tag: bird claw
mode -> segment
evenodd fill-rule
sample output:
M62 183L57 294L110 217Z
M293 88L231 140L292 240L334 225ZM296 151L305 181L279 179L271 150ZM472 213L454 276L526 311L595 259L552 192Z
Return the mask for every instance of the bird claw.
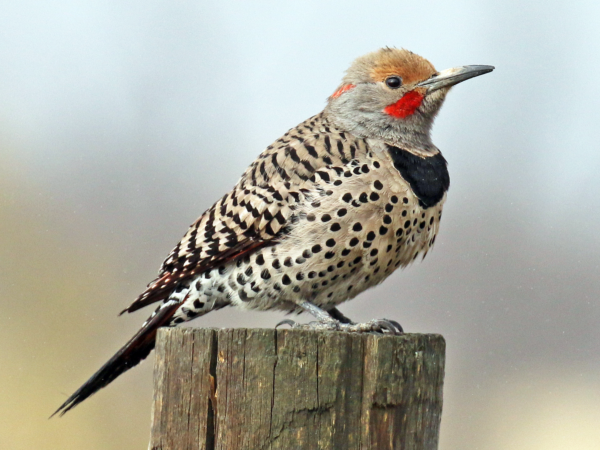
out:
M277 324L276 327L277 328L282 325L289 325L293 329L315 330L326 331L337 331L341 329L340 326L341 324L334 320L325 322L315 321L303 324L304 323L298 323L294 321L289 319L285 319Z
M400 323L394 320L386 319L381 319L388 322L393 325L396 330L399 334L403 334L404 332L403 328Z
M335 320L327 321L315 321L304 324L298 323L289 319L277 323L276 328L282 325L288 325L293 329L299 329L321 331L343 331L353 333L358 333L373 332L392 335L399 335L404 333L402 326L397 321L384 319L375 319L365 323L355 323L347 324L341 323Z
M277 328L283 325L288 325L292 328L294 328L298 326L299 324L294 321L289 319L285 319L276 324L275 328Z
M400 335L404 333L403 329L399 323L395 321L386 319L374 319L368 322L346 325L342 325L342 330L352 332L373 332L392 335Z

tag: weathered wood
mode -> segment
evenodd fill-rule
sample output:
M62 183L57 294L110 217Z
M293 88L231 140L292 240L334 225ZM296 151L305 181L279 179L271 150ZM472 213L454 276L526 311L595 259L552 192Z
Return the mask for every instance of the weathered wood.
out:
M368 334L262 329L209 329L176 328L159 330L156 350L155 387L150 450L217 450L374 449L428 450L437 448L441 414L445 350L445 343L441 335L408 334L394 337Z

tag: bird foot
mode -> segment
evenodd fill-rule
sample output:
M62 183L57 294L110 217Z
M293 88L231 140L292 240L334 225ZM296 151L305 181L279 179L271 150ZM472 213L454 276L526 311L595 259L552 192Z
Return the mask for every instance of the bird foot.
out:
M310 322L306 324L300 324L288 319L277 323L276 328L282 325L288 325L294 329L299 329L321 331L342 331L354 333L358 333L373 332L392 335L399 335L404 333L402 326L397 321L385 319L376 319L363 323L342 323L336 320L318 321Z

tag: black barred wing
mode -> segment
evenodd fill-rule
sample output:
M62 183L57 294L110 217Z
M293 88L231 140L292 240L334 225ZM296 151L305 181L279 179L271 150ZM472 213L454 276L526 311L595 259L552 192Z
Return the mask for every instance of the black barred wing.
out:
M287 227L293 226L295 213L299 206L312 198L316 191L329 182L326 167L342 170L359 154L369 151L365 141L336 129L321 113L289 131L260 155L250 166L233 189L207 211L195 222L164 262L157 278L148 287L124 312L132 312L149 304L166 299L175 288L183 281L268 245L272 245L285 236Z

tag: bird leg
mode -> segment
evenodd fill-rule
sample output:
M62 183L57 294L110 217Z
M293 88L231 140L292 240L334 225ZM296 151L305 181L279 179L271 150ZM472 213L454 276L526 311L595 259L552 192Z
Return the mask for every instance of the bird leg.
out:
M354 322L343 314L340 310L334 307L326 311L330 316L338 321L343 324L348 324L355 325L355 322ZM400 323L394 320L388 319L382 319L393 325L400 333L404 332L403 328Z
M335 307L325 311L334 319L337 320L341 323L346 324L354 324L354 322L343 314L340 310Z
M288 319L284 320L277 324L277 327L286 324L292 328L301 329L329 331L341 331L358 333L365 332L375 332L386 333L395 335L402 334L403 330L398 322L384 319L376 319L363 323L353 323L338 310L334 308L334 312L328 312L305 300L297 300L293 302L306 312L314 316L318 320L305 324L300 324Z

